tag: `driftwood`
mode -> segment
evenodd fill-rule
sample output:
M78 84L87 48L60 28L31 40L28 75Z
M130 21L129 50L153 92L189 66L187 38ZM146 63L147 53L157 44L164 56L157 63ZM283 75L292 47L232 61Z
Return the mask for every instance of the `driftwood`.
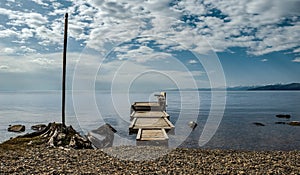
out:
M78 149L88 149L92 148L91 142L86 138L80 135L77 131L72 128L72 126L66 126L60 123L49 123L47 127L40 131L35 132L16 137L16 138L13 139L22 139L26 138L26 140L30 140L30 138L33 140L42 140L43 144L44 144L51 147L68 147ZM29 143L33 143L31 142L29 141Z

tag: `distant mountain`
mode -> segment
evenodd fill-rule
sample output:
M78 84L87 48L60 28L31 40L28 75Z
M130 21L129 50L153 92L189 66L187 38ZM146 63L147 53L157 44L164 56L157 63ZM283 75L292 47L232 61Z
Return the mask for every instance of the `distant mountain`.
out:
M277 84L273 85L255 86L241 86L231 87L227 87L227 91L255 91L272 90L300 90L300 83L292 83L288 84ZM198 89L169 89L165 91L218 91L220 90L221 91L225 89L217 88L210 89L212 88L200 88Z
M260 86L252 88L247 89L251 91L266 90L300 90L300 83L292 83L290 84L278 84L272 85Z

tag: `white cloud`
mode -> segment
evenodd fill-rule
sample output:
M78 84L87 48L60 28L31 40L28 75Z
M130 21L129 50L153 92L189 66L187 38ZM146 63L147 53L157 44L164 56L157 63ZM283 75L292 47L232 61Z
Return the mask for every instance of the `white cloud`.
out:
M49 4L45 3L41 0L31 0L34 2L40 5L45 6L49 6Z
M36 4L32 9L12 8L7 9L0 7L0 12L4 20L0 24L1 65L13 72L37 71L41 68L57 68L62 54L44 55L45 49L60 48L63 42L64 13L69 12L69 37L74 41L82 42L89 47L105 53L114 46L134 39L141 44L134 47L128 45L116 48L117 56L120 60L130 59L137 68L151 69L144 65L152 60L163 62L173 56L169 53L175 50L180 51L185 49L201 53L206 53L212 50L220 52L225 51L233 47L244 47L250 55L262 55L270 53L291 50L295 54L300 54L300 40L299 1L294 0L267 0L263 1L255 0L246 1L234 0L210 0L196 1L184 0L180 1L160 0L141 1L137 0L128 1L122 0L117 1L113 0L76 0L65 3L55 0L48 1L42 0L31 0ZM167 52L157 51L150 47L153 41L159 48ZM20 61L7 56L15 52ZM197 64L192 59L189 64ZM69 43L73 47L78 43ZM293 62L298 62L299 58L295 58ZM180 75L179 71L171 72ZM168 5L174 3L173 8ZM146 67L137 67L142 65Z
M261 62L267 62L269 60L267 59L262 59Z
M300 2L293 0L284 1L276 0L256 1L258 0L244 1L233 0L223 1L219 0L189 1L185 0L179 2L172 7L169 6L171 1L167 0L141 2L136 0L131 1L119 0L121 1L107 0L86 1L78 0L73 1L71 6L67 7L63 7L59 2L52 0L51 3L59 3L54 6L54 11L45 11L44 15L34 12L23 12L0 8L0 14L6 15L10 21L8 24L21 27L21 30L15 29L6 29L0 31L0 37L11 36L17 36L23 39L27 39L34 37L40 40L39 42L47 44L61 44L61 40L63 29L63 14L70 11L69 26L69 36L75 39L87 42L88 46L98 50L102 49L110 42L115 44L124 42L141 35L150 35L159 37L157 43L161 43L161 48L166 48L170 42L166 42L164 38L169 38L192 50L200 52L205 52L212 49L216 51L224 51L231 47L246 47L249 54L257 55L261 55L277 51L282 51L294 48L299 46L299 24L297 16L300 14L297 8ZM284 19L290 19L290 26L286 26L278 27L277 25L283 22ZM45 1L40 0L32 0L37 4L46 6ZM204 37L212 46L202 43ZM189 19L184 20L183 15L189 16ZM55 19L50 21L48 15ZM173 47L173 49L179 49L179 47Z
M191 64L195 64L199 62L195 60L189 60L190 61L187 63Z
M5 70L9 69L9 66L5 65L0 65L0 70Z
M300 63L300 57L298 57L293 60L291 61L293 62Z
M141 63L147 62L149 61L162 60L171 57L172 55L168 53L161 52L157 52L153 49L146 46L141 45L136 49L130 49L127 47L128 50L125 49L127 48L119 49L116 50L123 51L124 52L120 52L117 54L117 58L120 60L128 59L134 61Z
M7 67L6 72L8 71L14 73L34 73L45 72L45 69L50 70L54 70L61 69L62 65L62 53L42 54L37 53L33 53L29 55L21 55L5 56L1 56L0 63L0 65L5 66ZM79 58L79 54L77 53L69 53L67 56L67 62L70 69L72 68L73 69L76 63ZM51 74L48 75L51 76Z
M293 53L300 53L300 48L297 48L293 50Z
M12 54L16 51L14 49L10 48L4 48L4 50L3 48L1 52L7 54Z

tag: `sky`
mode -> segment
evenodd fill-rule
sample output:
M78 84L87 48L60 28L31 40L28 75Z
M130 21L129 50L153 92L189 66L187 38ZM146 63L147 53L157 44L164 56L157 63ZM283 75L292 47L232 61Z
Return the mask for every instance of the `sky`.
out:
M175 88L193 88L261 85L283 83L300 82L300 0L294 0L153 0L140 1L136 0L75 0L71 1L47 0L0 0L0 91L31 90L59 90L61 86L63 35L64 29L64 14L69 13L68 38L67 69L68 89L82 90L87 89L107 89L145 90Z

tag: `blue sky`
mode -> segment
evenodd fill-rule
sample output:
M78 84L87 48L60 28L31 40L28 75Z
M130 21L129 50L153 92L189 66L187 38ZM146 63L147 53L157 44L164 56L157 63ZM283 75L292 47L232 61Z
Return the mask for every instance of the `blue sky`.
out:
M300 7L300 0L199 0L151 0L141 1L133 0L129 1L119 0L76 0L72 1L44 0L1 0L0 5L0 90L60 90L61 74L64 13L69 12L68 65L68 88L71 90L74 79L78 82L74 84L84 90L87 86L106 89L117 87L137 89L158 88L167 88L214 87L247 85L257 85L283 83L300 82ZM224 75L225 82L221 81ZM221 77L219 79L210 76Z

